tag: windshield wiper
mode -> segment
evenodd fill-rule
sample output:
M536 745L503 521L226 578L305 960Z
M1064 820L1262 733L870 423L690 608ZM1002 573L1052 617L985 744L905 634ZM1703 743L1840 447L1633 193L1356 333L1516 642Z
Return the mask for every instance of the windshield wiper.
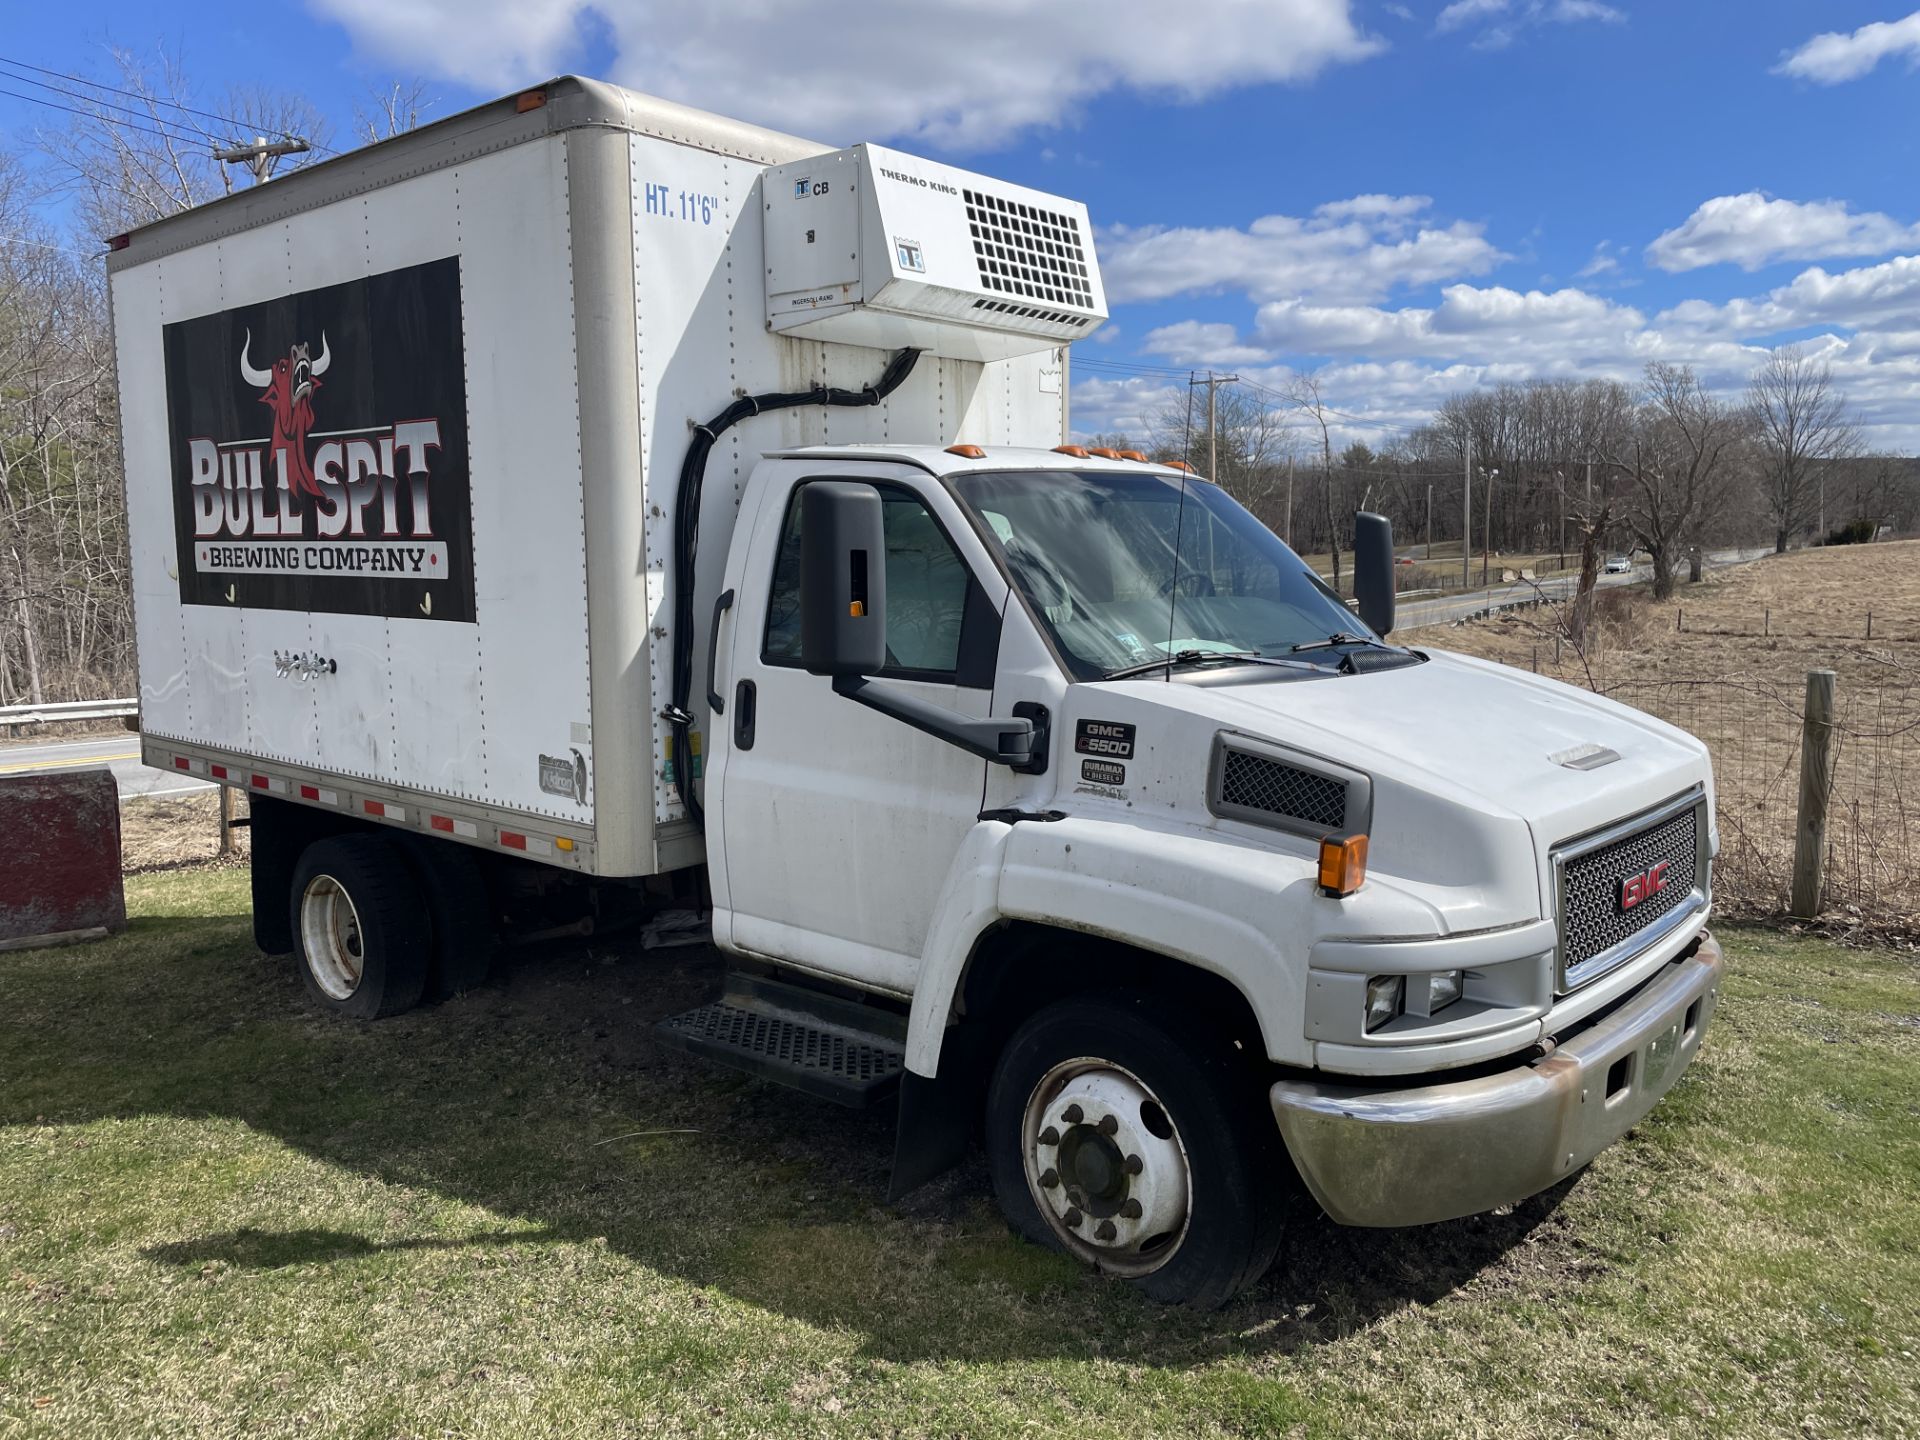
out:
M1382 649L1392 649L1396 648L1377 640L1342 631L1334 633L1323 640L1302 643L1290 646L1289 654L1330 648L1350 644L1366 645Z
M1257 651L1209 651L1187 648L1169 656L1106 672L1102 678L1109 680L1139 675L1166 668L1219 662L1224 663L1290 666L1291 662L1279 658L1266 656Z

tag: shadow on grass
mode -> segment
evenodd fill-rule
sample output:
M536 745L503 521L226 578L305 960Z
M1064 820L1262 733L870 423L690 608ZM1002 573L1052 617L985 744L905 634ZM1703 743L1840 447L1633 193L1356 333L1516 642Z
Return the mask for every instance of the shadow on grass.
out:
M724 965L713 951L652 952L594 944L522 955L494 985L441 1006L367 1026L336 1022L311 1010L290 961L254 953L245 917L144 921L116 942L127 954L72 971L52 960L15 973L0 1032L0 1123L73 1123L159 1114L236 1120L331 1165L476 1205L537 1228L383 1241L332 1229L222 1228L144 1250L154 1263L259 1268L346 1262L388 1251L600 1240L638 1264L808 1322L861 1334L865 1353L899 1362L1100 1356L1179 1366L1238 1352L1296 1351L1345 1335L1409 1304L1433 1304L1501 1260L1555 1215L1567 1185L1502 1213L1408 1231L1347 1231L1304 1209L1269 1276L1215 1316L1166 1310L1049 1252L1015 1240L997 1216L980 1154L895 1209L882 1204L893 1140L890 1111L853 1112L700 1065L653 1044L652 1022L712 996ZM246 1195L236 1192L219 1214L228 1226L245 1215Z
M352 1233L323 1229L306 1229L282 1232L243 1228L145 1248L140 1253L149 1261L195 1268L214 1262L245 1269L275 1269L295 1265L343 1261L394 1252L420 1250L455 1250L500 1245L530 1244L560 1238L545 1230L497 1231L454 1237L420 1236L377 1242Z

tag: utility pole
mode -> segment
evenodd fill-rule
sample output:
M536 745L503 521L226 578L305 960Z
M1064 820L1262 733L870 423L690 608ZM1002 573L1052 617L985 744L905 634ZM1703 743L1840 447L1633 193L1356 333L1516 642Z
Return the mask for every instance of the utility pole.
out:
M1431 482L1427 485L1426 510L1426 537L1424 559L1431 561L1431 549L1433 541L1432 511L1433 491L1433 486Z
M283 140L270 142L263 136L256 136L251 143L212 149L212 158L221 163L223 180L227 193L232 191L231 178L226 168L229 163L246 164L257 186L271 178L278 160L287 155L311 151L311 144L303 138L290 136Z
M1295 466L1295 458L1290 453L1287 464L1287 493L1285 523L1285 542L1291 549L1291 522L1293 505Z
M1471 515L1472 448L1471 435L1468 431L1464 443L1465 456L1463 497L1462 578L1463 590L1470 587Z
M1217 457L1217 437L1215 397L1217 388L1220 384L1236 383L1240 378L1236 375L1217 377L1210 371L1205 380L1190 379L1190 386L1203 384L1208 388L1207 411L1207 427L1209 451L1208 478L1218 484L1219 480Z
M1493 494L1493 482L1497 479L1500 472L1496 469L1484 472L1485 484L1483 532L1483 566L1482 581L1483 587L1488 583L1490 558L1491 528L1491 505Z

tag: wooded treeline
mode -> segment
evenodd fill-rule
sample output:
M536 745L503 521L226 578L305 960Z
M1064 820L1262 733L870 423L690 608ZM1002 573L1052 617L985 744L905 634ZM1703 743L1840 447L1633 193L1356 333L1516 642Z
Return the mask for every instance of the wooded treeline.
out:
M214 150L298 136L314 148L276 161L282 173L327 153L327 122L301 98L253 88L202 96L170 59L118 54L111 74L97 82L24 67L8 80L45 105L49 128L0 143L0 618L0 705L67 699L101 699L132 695L136 685L117 386L104 267L105 239L255 182L246 166L218 162ZM356 119L357 138L370 141L414 126L424 105L419 86L397 85L372 96Z
M1504 556L1543 556L1575 566L1586 534L1597 529L1600 548L1637 551L1651 560L1656 593L1667 595L1697 549L1792 545L1911 532L1920 525L1920 459L1869 452L1825 361L1789 345L1759 363L1743 393L1730 397L1707 390L1690 367L1650 363L1636 382L1559 379L1500 384L1451 395L1427 424L1375 444L1334 441L1353 418L1327 404L1316 376L1303 374L1281 389L1250 383L1219 386L1216 397L1217 435L1210 449L1203 387L1170 389L1143 447L1162 459L1187 458L1203 471L1214 453L1221 484L1306 555L1332 552L1335 569L1351 543L1353 512L1370 508L1393 519L1397 544L1418 559L1430 539L1447 558L1432 564L1436 583L1460 578L1467 468L1471 462L1471 581ZM1127 449L1127 437L1109 436L1105 443Z

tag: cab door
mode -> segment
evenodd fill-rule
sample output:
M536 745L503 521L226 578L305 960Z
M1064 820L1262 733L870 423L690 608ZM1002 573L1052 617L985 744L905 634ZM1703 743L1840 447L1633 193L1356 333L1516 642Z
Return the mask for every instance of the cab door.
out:
M713 721L720 742L709 793L709 847L724 846L724 886L716 884L715 934L738 950L789 961L890 992L911 993L935 906L946 888L952 862L981 808L986 761L834 693L829 678L808 674L800 664L800 488L816 478L874 483L882 496L886 551L888 665L882 677L934 704L982 718L990 713L1005 587L952 500L933 477L896 467L848 465L833 473L805 474L791 461L788 478L769 486L735 584L741 597L729 647L727 714Z

